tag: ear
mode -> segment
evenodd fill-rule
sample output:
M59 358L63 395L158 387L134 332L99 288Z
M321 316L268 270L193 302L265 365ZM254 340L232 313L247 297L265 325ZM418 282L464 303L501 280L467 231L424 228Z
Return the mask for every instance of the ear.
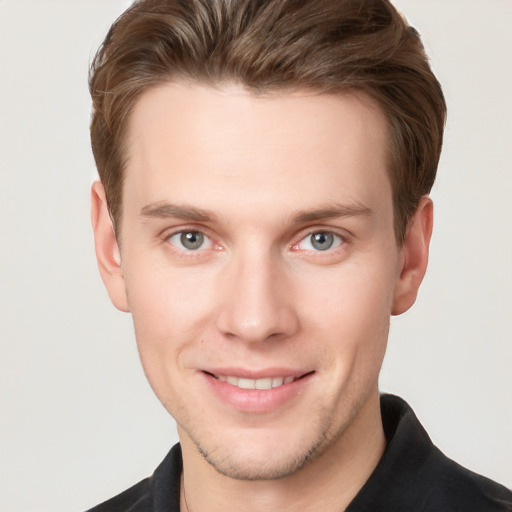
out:
M124 312L129 311L126 289L121 264L121 257L119 248L108 209L105 191L103 185L98 181L93 183L91 190L91 217L94 236L96 256L100 273L110 298L115 307Z
M420 285L424 277L428 263L429 247L433 225L433 205L432 200L425 195L420 201L416 212L409 222L404 242L400 250L400 263L399 274L395 286L392 314L397 315L401 314L408 310L415 302Z

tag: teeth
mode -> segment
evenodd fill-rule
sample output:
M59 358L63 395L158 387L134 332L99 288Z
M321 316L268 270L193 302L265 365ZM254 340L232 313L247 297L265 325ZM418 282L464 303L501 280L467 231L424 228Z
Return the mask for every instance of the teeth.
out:
M226 382L234 386L238 386L238 380L240 380L236 377L228 377L230 376L226 377Z
M242 389L255 389L255 387L256 381L252 379L240 378L238 380L238 387Z
M272 388L272 383L273 379L271 378L263 378L255 381L255 389L262 390L267 390Z
M277 377L272 379L272 387L278 387L282 385L283 385L284 380L285 379L281 377Z
M248 389L267 390L279 387L283 385L292 383L296 378L291 376L283 377L273 377L257 379L241 378L231 376L215 375L216 378L221 381L242 389Z

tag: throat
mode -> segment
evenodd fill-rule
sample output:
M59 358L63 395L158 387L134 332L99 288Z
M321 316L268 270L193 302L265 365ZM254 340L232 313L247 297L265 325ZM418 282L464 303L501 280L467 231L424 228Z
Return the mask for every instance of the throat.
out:
M382 457L386 444L380 413L380 406L377 392L375 398L363 404L357 414L341 432L330 432L330 439L296 472L282 478L270 479L246 480L222 474L203 456L194 441L178 426L183 456L183 471L180 482L180 512L262 512L270 510L285 510L289 512L338 512L345 509L355 497L366 482Z

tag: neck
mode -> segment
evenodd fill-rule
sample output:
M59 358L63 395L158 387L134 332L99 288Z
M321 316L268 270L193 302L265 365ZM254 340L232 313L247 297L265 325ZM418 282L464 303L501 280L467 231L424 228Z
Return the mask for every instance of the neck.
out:
M181 486L180 508L182 512L232 512L242 510L249 512L259 512L269 510L280 510L288 512L311 512L321 510L327 512L337 512L345 510L369 477L381 458L386 444L380 413L379 397L376 393L364 404L356 418L346 430L321 454L309 462L299 471L288 477L277 480L253 481L237 480L220 474L204 460L191 440L183 431L179 431L183 457L183 470Z

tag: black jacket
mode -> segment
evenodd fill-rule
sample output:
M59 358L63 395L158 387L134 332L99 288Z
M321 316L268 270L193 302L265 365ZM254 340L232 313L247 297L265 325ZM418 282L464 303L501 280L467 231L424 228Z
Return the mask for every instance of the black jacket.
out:
M383 423L387 441L387 447L383 456L373 473L347 508L345 512L512 512L512 492L499 484L465 469L446 457L433 444L408 404L397 396L383 395L381 401ZM179 444L174 446L152 476L142 481L119 495L87 512L179 512L180 478L182 467L181 450Z

